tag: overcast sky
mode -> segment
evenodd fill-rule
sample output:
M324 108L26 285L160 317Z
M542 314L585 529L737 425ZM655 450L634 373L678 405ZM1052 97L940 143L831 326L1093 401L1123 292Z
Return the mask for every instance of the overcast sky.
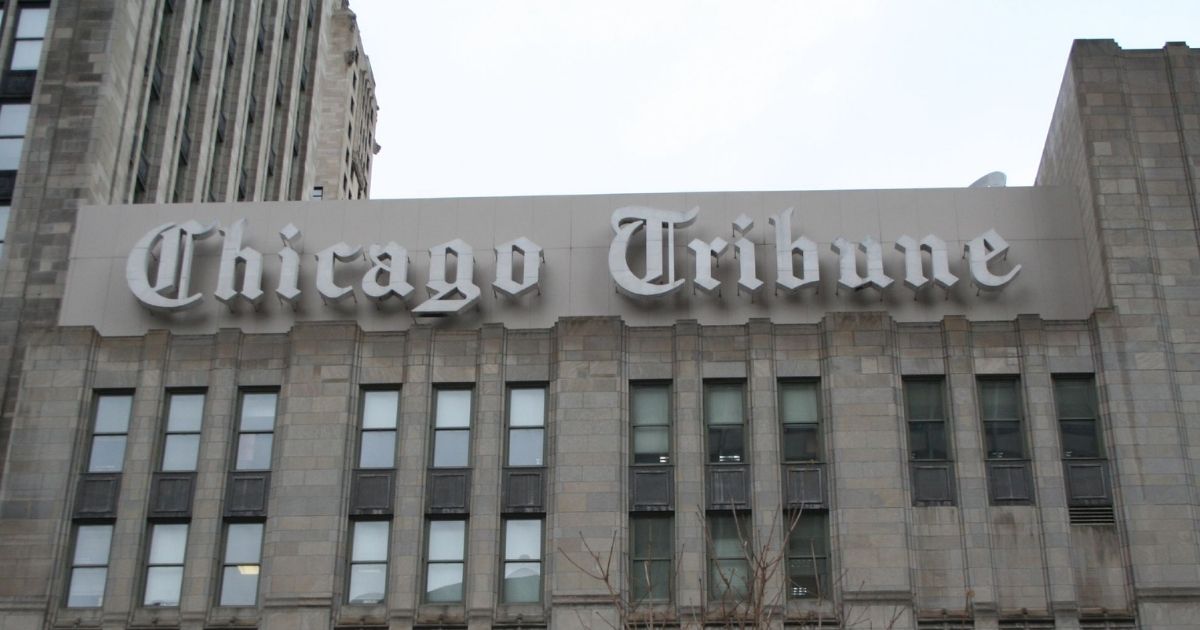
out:
M1166 41L1185 41L1200 48L1200 1L946 1L776 2L745 0L461 1L351 0L376 77L380 109L371 198L388 198L744 190L798 190L965 186L991 170L1005 171L1011 185L1032 185L1072 39L1112 38L1125 48L1161 48Z

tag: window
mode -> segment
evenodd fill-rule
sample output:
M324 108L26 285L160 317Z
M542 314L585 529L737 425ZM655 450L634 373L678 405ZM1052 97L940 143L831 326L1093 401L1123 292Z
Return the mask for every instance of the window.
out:
M386 521L358 521L353 523L352 545L348 595L348 603L353 604L375 604L383 601L386 593L386 584L390 523Z
M707 517L708 541L710 546L709 581L709 596L714 599L729 599L737 601L746 601L750 589L749 569L750 514L740 513L738 514L711 514Z
M0 256L2 256L4 251L4 246L7 239L7 228L10 216L11 207L7 205L0 206Z
M666 384L636 384L632 386L631 414L633 449L633 460L635 464L669 464L671 460L670 435L670 390Z
M908 426L910 457L914 460L947 460L949 454L942 380L925 379L919 380L907 380L903 383Z
M68 589L67 606L73 608L98 608L103 604L113 525L82 525L77 528Z
M31 108L30 103L6 103L0 106L0 171L17 170L19 166L23 141L25 135Z
M979 380L980 399L985 436L986 458L991 459L1024 459L1023 439L1021 429L1020 402L1017 379L1013 378Z
M170 393L169 397L165 439L160 470L167 472L191 472L197 469L198 455L205 397L202 393Z
M542 521L538 519L505 520L503 578L503 602L508 603L536 603L541 600L542 550Z
M1063 457L1067 459L1098 459L1102 457L1102 450L1097 422L1096 399L1092 377L1054 377L1055 404L1061 434Z
M259 577L261 565L261 548L263 533L263 523L229 523L226 529L225 551L223 559L222 580L219 598L219 606L252 606L256 604Z
M822 461L823 453L820 429L820 414L817 382L781 382L780 387L780 415L783 428L783 461L789 463Z
M468 389L438 389L436 393L433 468L460 468L469 466L470 427L472 392Z
M148 606L159 606L170 607L179 606L181 592L184 560L188 530L188 524L153 524L151 531L151 539L147 567L143 605Z
M242 394L235 470L270 470L273 441L273 429L276 410L277 392L246 392Z
M429 603L450 603L463 601L464 560L466 520L437 520L429 522L427 544L427 564L425 598Z
M631 593L634 602L670 602L672 589L671 578L673 571L673 517L669 515L633 515L631 519L631 567L630 571Z
M793 516L795 520L788 540L787 559L788 595L793 598L815 598L830 599L829 569L828 514L824 512L803 512Z
M509 392L508 466L544 466L544 437L546 389L542 387L513 387Z
M736 463L744 461L744 425L743 388L741 384L724 383L705 385L705 415L708 437L709 463Z
M43 40L47 26L49 12L49 8L39 7L23 8L19 11L10 69L19 71L26 70L38 70Z
M373 390L365 391L363 396L362 429L360 439L359 459L358 466L362 468L395 468L395 457L399 403L399 390Z
M122 470L132 403L132 396L128 394L104 394L97 397L91 452L87 471L94 473L116 473Z

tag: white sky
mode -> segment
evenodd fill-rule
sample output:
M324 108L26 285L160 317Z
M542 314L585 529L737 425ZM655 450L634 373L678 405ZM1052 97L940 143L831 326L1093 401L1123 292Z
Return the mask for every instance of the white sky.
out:
M351 0L377 80L379 153L373 167L372 198L439 197L696 191L962 187L993 169L1007 172L1010 185L1032 185L1072 39L1111 38L1125 48L1161 48L1166 41L1185 41L1200 48L1200 2L1134 1L780 1L626 0L465 1Z

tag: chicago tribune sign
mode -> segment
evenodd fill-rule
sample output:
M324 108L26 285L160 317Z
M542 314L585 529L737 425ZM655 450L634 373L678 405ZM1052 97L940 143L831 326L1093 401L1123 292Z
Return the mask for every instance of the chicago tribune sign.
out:
M219 232L223 237L215 298L231 307L236 301L256 305L263 299L263 253L242 244L246 220L241 218L227 228L190 221L163 224L147 232L133 247L126 260L126 283L139 302L153 311L174 312L196 306L204 297L190 286L196 242ZM684 213L631 205L615 210L610 221L614 234L608 252L608 271L619 292L636 300L649 301L669 295L684 287L687 278L676 272L675 247L676 231L692 225L699 213L698 207ZM408 254L404 246L391 242L362 246L338 242L316 252L315 289L325 303L339 302L355 294L356 286L335 281L335 266L365 259L368 266L356 289L371 299L409 301L415 289L408 281ZM410 309L417 316L442 316L458 313L476 304L482 293L474 278L474 251L469 243L457 239L431 247L427 289L430 296ZM756 267L755 244L747 238L754 222L743 213L731 223L735 240L695 238L688 243L693 287L707 294L718 294L722 282L713 277L713 265L732 248L738 265L737 294L759 295L766 286ZM791 293L820 286L817 243L802 235L792 238L792 208L768 218L774 229L774 285L776 290ZM932 233L919 239L903 234L893 244L904 256L904 286L917 293L933 284L947 291L960 280L951 270L946 242ZM838 256L838 289L884 291L894 283L884 272L882 244L869 236L853 242L839 236L831 242L831 250ZM521 236L495 247L496 265L492 288L511 299L541 288L542 247ZM1005 272L992 271L992 261L1008 252L1008 243L991 228L964 244L963 258L972 283L980 291L998 291L1014 280L1022 268L1018 263ZM294 305L301 294L300 280L301 255L296 246L302 232L290 223L278 231L284 246L279 250L280 268L275 293L280 300ZM521 257L520 274L516 270L518 253ZM644 232L644 239L634 242L637 233ZM454 257L452 278L449 257Z

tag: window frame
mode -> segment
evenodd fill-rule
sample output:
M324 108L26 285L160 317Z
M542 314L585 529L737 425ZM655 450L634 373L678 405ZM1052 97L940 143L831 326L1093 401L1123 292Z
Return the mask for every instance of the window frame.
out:
M1086 461L1104 461L1108 460L1101 415L1099 392L1094 374L1076 373L1051 374L1054 411L1055 419L1059 434L1060 445L1060 455L1063 461L1081 460ZM1078 382L1085 383L1089 389L1090 401L1093 413L1091 417L1066 417L1061 414L1058 406L1059 396L1058 384L1062 382ZM1063 428L1063 422L1085 422L1091 422L1093 439L1095 443L1096 455L1076 455L1068 453Z
M634 603L668 604L674 601L675 574L675 516L673 512L646 512L629 514L629 594ZM635 538L636 526L637 521L653 522L658 521L666 523L666 529L669 533L669 543L670 555L663 557L655 556L652 552L647 558L638 554L638 542ZM640 578L647 574L646 566L665 561L668 568L666 590L667 595L665 599L651 596L653 588L648 588L645 595L637 597L637 585L641 582Z
M1029 441L1026 436L1027 428L1027 415L1024 405L1024 395L1022 391L1022 380L1020 375L978 375L976 379L976 389L978 400L978 410L982 432L983 452L985 461L1029 461ZM986 416L982 392L985 383L998 383L1001 382L1010 382L1015 396L1014 407L1017 414L1016 418L995 419L989 420ZM1017 424L1017 434L1021 447L1021 456L993 456L993 452L1000 452L989 449L989 422Z
M142 575L141 591L142 595L141 607L158 609L171 608L179 608L182 601L183 579L189 538L192 532L188 521L155 521L150 523L146 544L144 568ZM179 590L176 596L176 601L172 604L154 604L146 601L149 591L152 570L156 568L175 568L179 568L180 574ZM178 563L154 563L153 558L155 534L159 527L166 526L184 526L184 532L183 543Z
M526 517L515 516L502 518L500 572L500 589L499 598L501 603L507 605L533 605L540 604L544 601L545 573L546 530L545 519L541 517ZM509 601L507 589L507 568L509 564L534 564L538 564L538 580L537 599L532 601ZM520 559L510 560L508 556L509 530L508 525L512 522L538 522L538 555L536 559L524 560Z
M207 391L201 388L191 388L189 389L170 389L166 392L161 433L161 440L157 471L174 473L181 472L198 472L200 458L200 449L203 443L202 438L205 412L208 404ZM195 396L196 394L202 397L199 428L194 431L171 431L171 403L175 396ZM166 460L171 436L186 436L191 435L196 436L196 461L190 469L166 468Z
M631 381L629 389L629 453L631 464L635 466L672 466L675 459L675 442L673 438L674 420L673 390L671 381L663 380L646 380L642 381ZM651 424L638 425L635 413L635 400L638 391L650 390L661 389L665 391L667 402L666 421L663 425ZM655 428L661 426L667 435L666 461L662 461L663 454L658 454L659 462L636 462L636 456L637 436L639 428Z
M705 465L749 466L751 463L748 448L750 422L745 380L719 379L721 380L704 380L702 386L702 420L704 429ZM740 397L741 409L741 422L737 426L741 428L740 452L738 461L722 461L713 459L712 442L713 426L722 427L736 426L732 424L721 424L713 425L710 421L709 391L713 388L737 388Z
M709 511L705 520L707 551L706 593L710 602L717 602L740 598L747 600L754 596L751 592L753 585L751 580L752 562L747 550L753 548L753 514L749 511ZM740 537L735 540L742 549L742 553L736 556L723 556L718 554L718 542L715 532L714 519L729 519L733 524L733 531ZM724 581L719 582L714 579L714 570L719 571L721 561L729 562L734 561L744 563L744 573L743 593L739 594L735 591L736 585L731 582L729 589L725 589ZM716 592L719 587L722 592Z
M269 471L273 469L276 446L274 437L279 420L280 412L279 405L281 396L279 388L272 387L270 388L241 388L238 393L236 416L234 426L235 438L232 445L233 453L231 460L231 470L235 472L260 472ZM274 398L274 412L270 431L258 430L243 430L245 407L245 400L248 395L272 394ZM268 457L268 465L264 468L242 468L239 464L239 455L241 450L242 438L246 435L271 435L271 448Z
M383 605L387 602L390 567L392 526L391 519L356 519L350 521L349 549L347 555L347 570L345 580L345 606L370 606ZM356 601L350 598L352 594L351 587L353 583L354 568L361 565L382 565L384 578L382 596L378 601ZM356 560L354 556L355 545L359 535L358 526L367 523L383 523L386 527L385 547L382 561L376 560Z
M785 565L784 572L785 588L788 600L832 601L831 558L832 554L830 536L829 512L824 510L802 510L798 512L785 513L791 528L784 543ZM808 516L820 517L824 544L823 555L814 553L793 555L791 542L792 538L801 528L801 522ZM800 562L813 563L819 592L811 596L803 596L794 594L791 570L791 562Z
M779 455L781 464L806 464L825 463L828 457L826 452L825 419L822 406L821 380L814 378L789 378L778 380L777 385L777 413L779 420L780 441ZM784 416L784 389L794 386L810 386L814 389L817 418L815 422L787 422ZM792 459L788 457L786 448L787 428L789 426L813 426L816 443L817 459Z
M0 168L0 172L16 172L20 170L21 158L24 147L24 140L27 139L30 122L33 113L32 108L32 102L21 100L4 100L0 102L0 116L4 107L25 105L28 109L25 118L25 122L20 134L6 134L0 133L0 141L11 140L15 140L19 141L19 145L17 149L15 158L16 162L13 168ZM11 204L11 198L7 201Z
M467 597L468 559L467 548L469 544L469 518L425 518L425 541L422 558L424 570L421 577L422 585L420 600L423 604L444 605L460 605L465 603ZM431 560L431 554L432 532L434 523L454 522L462 523L463 536L460 550L461 560ZM461 590L460 597L456 600L437 600L429 598L429 582L430 570L434 564L443 565L460 565L461 573L460 586Z
M399 432L402 403L400 385L363 387L360 391L358 422L358 438L355 456L355 470L385 470L394 469L398 466L396 461L399 448ZM394 393L396 397L396 403L394 421L391 428L370 428L366 427L367 413L367 400L370 395L380 393ZM363 466L363 447L368 437L375 433L392 433L392 447L391 462L389 466Z
M111 522L99 523L91 523L83 522L75 525L70 548L66 587L63 594L63 607L78 610L92 609L97 610L103 607L107 592L108 571L112 561L112 539L115 533L115 524ZM74 606L70 605L72 586L75 582L77 569L92 570L102 568L104 571L103 586L98 604L94 606ZM80 539L80 532L86 528L108 528L108 542L104 564L80 563L77 557Z
M9 52L7 72L17 72L36 73L40 68L41 58L44 52L46 36L51 24L51 13L49 4L44 2L31 2L18 4L16 14L16 21L13 27L12 43L10 47ZM28 10L46 10L46 24L45 28L38 37L21 37L19 33L22 14ZM33 68L14 68L13 65L15 61L17 48L21 42L36 41L40 42L38 50L37 61Z
M950 415L947 393L947 384L944 375L902 376L902 388L908 452L910 462L950 462L954 461L953 455L954 451L949 419ZM909 385L914 383L929 384L936 384L941 400L941 407L942 417L938 419L914 419L911 414ZM912 438L914 425L940 424L941 424L945 457L917 457Z
M88 436L88 457L83 463L85 474L122 474L124 470L124 462L128 453L128 439L134 416L133 410L135 401L135 390L122 390L96 390L93 395L91 415ZM125 422L125 428L123 432L98 431L97 426L99 419L101 400L108 397L124 397L129 399L129 412ZM106 437L108 436L119 436L123 437L123 442L119 468L115 470L92 470L92 460L95 455L96 441L98 437Z
M245 521L239 520L235 521L226 521L223 526L221 552L217 559L220 568L217 587L214 591L215 605L222 608L243 608L254 607L259 604L259 596L261 592L261 585L263 561L263 545L266 531L265 522L260 520ZM255 592L252 604L225 604L222 599L226 582L225 574L228 569L232 568L236 569L243 566L256 566L255 581ZM236 562L230 563L228 557L231 530L235 527L256 525L260 528L258 539L257 563Z
M547 383L509 383L506 389L504 452L504 468L545 468L547 464L547 446L546 442L549 411L549 388ZM541 424L536 426L532 425L512 426L512 409L513 397L511 393L515 390L540 390L542 394L542 407ZM512 464L512 447L513 437L516 432L541 431L541 445L540 464Z
M429 469L460 470L471 468L472 458L471 450L472 446L471 433L474 428L474 419L477 403L474 386L470 384L449 384L435 386L431 409L430 430L432 434L429 443ZM466 428L458 427L438 428L437 424L440 401L440 394L444 391L467 391L470 399ZM437 453L438 439L443 432L462 432L466 434L466 460L464 465L458 465L450 466L437 464Z

